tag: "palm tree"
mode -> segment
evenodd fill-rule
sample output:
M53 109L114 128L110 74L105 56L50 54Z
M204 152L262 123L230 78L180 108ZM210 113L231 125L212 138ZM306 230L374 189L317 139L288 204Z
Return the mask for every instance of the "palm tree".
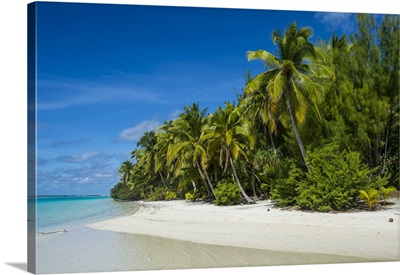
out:
M147 181L142 168L136 164L135 164L131 170L130 171L130 181L129 179L128 186L129 184L131 190L139 190L142 192L146 186L151 188Z
M178 175L176 175L175 179L177 182L177 192L181 192L184 190L190 189L194 191L192 192L195 193L197 189L196 182L200 179L198 171L191 163L188 163L187 166L182 167ZM190 186L190 188L187 187Z
M210 158L215 152L219 152L219 163L225 174L230 164L235 179L243 196L249 203L253 202L245 192L241 184L234 165L233 161L238 159L241 155L247 158L246 151L252 147L254 142L250 132L250 123L245 120L241 112L231 103L225 102L225 109L219 108L210 117L210 124L204 125L202 140L208 140L208 153Z
M144 168L144 171L147 176L149 180L155 178L157 174L160 176L161 181L164 187L166 187L165 180L160 170L155 169L157 165L156 161L157 149L156 147L157 143L157 139L154 131L148 131L147 133L146 131L137 144L141 151L141 156L138 161L138 165Z
M271 97L272 101L276 103L282 100L286 102L287 109L298 145L307 168L310 171L307 161L307 155L298 128L298 123L304 122L306 116L308 105L313 105L319 116L318 104L322 101L322 87L314 80L323 73L331 74L330 70L326 67L320 64L311 62L312 59L317 60L318 53L309 39L313 35L313 30L309 27L297 28L296 23L292 23L282 36L278 31L273 31L272 38L273 42L277 47L278 57L265 50L251 51L247 52L247 56L248 60L260 59L266 64L266 71L256 76L245 88L245 94L250 94L256 91L265 91Z
M174 139L173 144L168 148L167 159L167 163L170 164L174 161L175 169L175 176L180 172L181 168L186 166L189 162L197 169L200 176L204 183L209 196L215 196L214 189L206 169L206 150L201 140L202 128L206 121L206 113L207 109L199 110L199 104L195 103L190 106L185 106L184 111L174 122L172 132L173 130Z
M363 190L360 191L360 198L367 204L370 211L372 210L372 207L373 205L378 203L379 201L379 193L376 189L372 189L372 188L367 191Z
M155 148L156 153L154 157L155 165L154 169L156 173L158 173L164 181L163 173L168 180L172 172L172 166L168 165L168 161L167 157L168 149L173 143L173 125L172 121L165 121L163 125L160 126L155 134L156 141Z
M131 170L133 169L133 165L130 160L125 160L121 165L118 172L118 175L121 176L124 184L128 184Z
M265 92L253 91L251 94L244 97L240 104L244 109L244 114L249 117L254 118L260 119L264 126L264 131L268 135L272 148L276 150L273 134L277 132L277 119L276 115L277 111L277 102L273 101L269 94ZM253 124L256 125L256 123Z

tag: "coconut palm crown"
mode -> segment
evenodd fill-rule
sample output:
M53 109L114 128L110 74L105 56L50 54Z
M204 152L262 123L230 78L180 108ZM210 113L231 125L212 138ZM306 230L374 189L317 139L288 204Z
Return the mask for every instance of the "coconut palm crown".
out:
M323 87L317 83L318 78L331 74L330 69L322 65L318 61L322 58L322 53L316 49L309 40L313 34L313 30L309 27L297 28L296 23L292 23L283 35L276 29L272 34L272 41L277 47L277 56L265 50L249 51L247 54L248 61L258 59L264 62L266 71L258 75L251 81L247 85L244 91L247 96L257 91L261 91L268 94L275 105L281 102L285 102L288 112L290 116L291 122L302 156L309 171L309 167L306 160L306 153L298 128L298 123L303 123L306 117L308 107L312 105L319 116L318 104L322 102L323 96ZM276 115L273 113L279 109L275 108L269 111L272 117Z

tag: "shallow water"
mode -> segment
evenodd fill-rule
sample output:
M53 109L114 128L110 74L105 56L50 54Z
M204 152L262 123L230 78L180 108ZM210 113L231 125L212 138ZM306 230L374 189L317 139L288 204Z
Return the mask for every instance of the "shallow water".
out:
M282 252L202 244L149 236L96 230L85 226L90 223L132 213L136 208L131 204L115 202L108 198L104 198L68 201L65 199L50 201L43 201L37 205L38 209L36 240L36 273L59 273L117 271L204 268L235 267L279 265L366 262L371 260L353 257L330 255ZM61 231L60 233L48 234L42 234L42 230L46 232Z
M37 273L44 273L97 272L104 271L127 271L173 269L206 268L234 267L303 264L367 262L370 260L353 257L330 255L282 252L213 245L209 245L149 236L96 230L86 227L74 229L65 233L42 235L37 235Z
M98 221L109 219L133 213L139 208L132 203L118 202L107 196L53 196L48 197L30 198L29 202L32 207L36 202L36 232L44 232L55 231L65 229L67 230L76 227L81 226Z

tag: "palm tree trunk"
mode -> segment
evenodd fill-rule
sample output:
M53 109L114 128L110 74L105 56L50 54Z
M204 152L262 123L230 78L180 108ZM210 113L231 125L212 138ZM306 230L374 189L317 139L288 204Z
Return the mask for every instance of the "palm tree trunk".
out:
M196 191L196 185L194 181L195 180L191 180L192 185L194 190L195 193Z
M129 179L129 170L126 174L125 172L124 179L124 183L127 184Z
M211 181L206 170L206 169L203 168L203 171L205 175L210 188L212 193L214 197L215 198L216 198L213 186L212 185Z
M255 184L255 176L253 171L252 176L252 184L253 194L254 202L257 198L258 200L257 196Z
M297 142L299 147L305 164L307 168L308 172L310 172L310 168L307 162L307 157L305 149L300 135L298 130L296 116L295 118L294 110L291 98L290 92L288 90L287 95L287 105L291 120L293 128Z
M216 198L214 190L210 180L208 174L204 168L202 172L202 168L199 163L197 159L196 161L196 165L198 169L200 175L203 180L207 190L209 196L211 195L210 193L210 189L214 198Z
M265 124L264 127L265 131L268 132L269 137L271 145L274 150L276 150L276 148L272 134L270 130L269 129L267 124Z
M233 172L235 179L239 187L241 193L248 203L253 203L254 201L250 199L243 189L241 185L235 169L234 166L232 158L231 157L229 158L230 162Z
M203 182L207 192L208 197L210 197L211 193L210 195L210 190L203 174L199 166L197 165L196 165L198 169L198 171Z
M227 169L229 165L229 148L228 150L226 149L224 150L221 150L221 153L222 155L224 151L226 152L225 163L223 171L224 176L225 175L227 171ZM228 147L224 144L223 143L223 148L224 148ZM222 157L221 158L222 160Z
M162 175L161 171L158 171L161 178L162 182L165 188L166 187L167 187L163 176Z

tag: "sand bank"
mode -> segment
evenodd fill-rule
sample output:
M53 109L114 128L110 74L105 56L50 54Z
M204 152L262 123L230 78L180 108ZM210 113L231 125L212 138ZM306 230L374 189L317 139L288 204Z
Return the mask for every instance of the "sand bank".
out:
M210 204L180 201L160 202L136 202L140 207L138 211L130 216L110 220L90 225L90 227L96 229L147 235L200 243L287 252L325 254L358 257L370 259L376 261L388 261L399 260L400 240L399 236L400 226L400 206L399 199L393 199L391 204L384 210L370 212L332 213L315 213L299 211L282 210L273 206L270 201L262 201L252 205L221 207ZM388 222L391 217L394 222Z

